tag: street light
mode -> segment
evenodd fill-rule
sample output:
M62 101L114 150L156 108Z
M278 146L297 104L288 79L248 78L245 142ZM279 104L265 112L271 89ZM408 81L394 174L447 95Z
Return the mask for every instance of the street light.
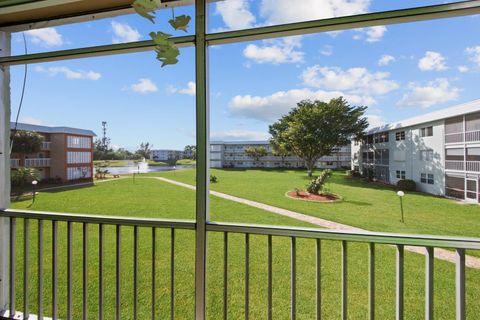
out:
M403 191L398 191L397 194L398 195L400 200L401 214L401 218L400 222L404 223L404 216L403 205L403 201L402 201L405 194Z
M38 181L37 180L33 180L32 182L32 186L33 196L32 203L35 203L36 190L36 186L38 183Z

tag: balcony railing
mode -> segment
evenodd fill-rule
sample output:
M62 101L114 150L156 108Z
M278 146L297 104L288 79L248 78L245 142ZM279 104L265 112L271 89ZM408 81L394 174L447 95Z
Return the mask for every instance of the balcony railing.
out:
M11 168L18 168L20 165L20 159L10 159L10 164Z
M51 163L51 159L49 158L33 158L31 159L25 159L25 167L50 167Z
M107 310L114 310L115 318L120 319L129 298L132 307L128 309L129 316L137 320L140 309L154 319L162 312L162 318L168 315L174 319L178 304L185 307L185 302L175 303L181 296L176 296L178 282L192 282L189 286L204 295L209 293L195 287L193 277L177 280L179 269L175 267L178 246L187 251L186 256L194 256L193 233L198 225L192 221L180 221L35 212L12 210L0 211L0 218L5 218L10 228L9 245L9 310L17 311L16 316L26 318L34 312L40 318L47 316L54 318L78 319L94 312L96 318L103 319ZM312 260L314 271L312 300L318 320L322 315L322 300L329 296L323 292L327 288L322 283L322 244L331 241L340 244L338 267L340 272L339 285L339 313L347 320L348 313L349 263L348 244L364 243L369 258L367 263L368 277L365 286L368 290L368 304L370 319L374 319L376 304L376 245L387 245L396 249L395 276L396 286L395 307L397 319L403 319L404 309L404 276L405 258L404 253L408 246L425 247L425 319L432 319L434 304L434 248L449 248L456 252L455 268L456 314L457 319L465 319L465 279L466 259L465 250L480 250L480 239L406 235L383 233L332 231L319 229L220 223L206 223L207 236L214 247L209 246L208 254L216 255L218 264L209 266L214 260L207 260L207 267L197 263L194 272L205 275L206 269L217 270L221 294L215 302L226 320L230 308L241 308L243 314L248 315L250 311L252 273L259 270L258 259L251 259L252 252L258 251L261 242L265 249L265 313L272 319L274 298L274 278L279 277L278 270L285 270L290 283L289 298L290 319L295 319L297 314L297 252L304 252L305 239L314 240L314 256ZM242 306L228 298L231 289L228 279L234 275L237 283L242 276L244 301ZM273 259L274 243L289 241L289 260L279 262ZM242 273L232 269L232 262L228 260L232 255L243 258ZM157 292L157 284L159 277L167 281L168 292ZM160 307L157 303L162 295L169 295L169 306ZM169 263L157 268L160 255L169 257ZM132 283L132 291L126 294L122 286L126 283ZM181 298L191 302L193 293L183 293ZM122 242L123 238L134 239L131 247L125 245L128 241ZM36 298L36 308L30 308L32 295ZM22 276L17 276L17 262L21 264ZM106 254L115 259L113 264L106 261ZM33 275L29 266L31 262L37 266ZM36 235L36 245L30 245L30 238ZM19 279L23 277L23 287L16 288ZM265 242L255 241L259 236L265 236ZM59 287L66 289L66 295L60 295ZM23 250L17 250L16 246L19 242L23 244ZM30 279L38 281L33 290ZM65 314L59 314L59 302ZM99 291L90 296L93 287ZM96 300L97 306L92 306L88 303ZM81 272L79 277L74 276L75 270ZM52 287L47 291L44 287L47 283ZM14 312L6 311L8 315L13 318ZM106 297L107 288L113 295ZM23 305L16 305L17 300L21 300ZM44 246L47 242L50 246L50 251ZM181 264L181 270L189 268ZM45 300L45 292L51 295ZM139 301L140 289L143 299ZM49 236L44 236L47 231L51 232ZM132 270L122 272L122 268ZM423 297L416 297L419 302ZM176 245L176 235L179 239Z
M464 161L460 161L446 160L445 163L445 169L450 170L464 171L465 167L465 163Z
M465 141L468 142L475 142L480 141L480 130L475 130L477 131L469 131L465 132Z
M464 133L462 132L463 133L459 133L445 134L445 143L457 143L464 142Z
M42 143L41 149L43 150L46 150L47 151L51 149L51 142L47 141L45 141L43 142Z

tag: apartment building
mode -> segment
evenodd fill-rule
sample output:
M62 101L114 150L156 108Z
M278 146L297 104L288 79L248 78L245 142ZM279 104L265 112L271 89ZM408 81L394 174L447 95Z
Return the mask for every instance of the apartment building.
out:
M36 168L39 172L42 180L51 178L60 179L64 182L77 180L92 179L93 175L93 137L96 136L93 131L75 128L65 127L52 127L19 123L17 123L17 130L32 131L44 136L44 141L40 152L32 154L23 154L15 153L11 154L11 168L26 167ZM11 128L15 127L15 123L11 123Z
M352 141L352 168L357 170L364 175L369 176L386 183L395 184L401 179L410 179L416 181L418 190L429 193L474 202L479 202L480 161L480 99L470 102L433 112L409 119L369 130L363 141Z
M279 157L273 154L273 150L268 141L212 141L210 144L210 167L215 168L252 168L256 167L269 168L277 168L281 167L288 168L301 168L305 167L304 161L296 156ZM322 157L317 163L317 168L335 168L350 167L351 161L351 146L338 147L337 151L328 156ZM245 150L250 147L261 147L265 148L267 155L259 158L258 160L246 154Z
M150 150L150 159L156 161L167 161L173 159L183 159L184 157L184 151L178 150L158 149L154 150Z

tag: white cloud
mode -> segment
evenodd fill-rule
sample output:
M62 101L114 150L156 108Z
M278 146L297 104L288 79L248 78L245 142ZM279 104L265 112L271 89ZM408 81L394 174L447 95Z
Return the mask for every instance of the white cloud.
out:
M266 20L266 24L279 24L311 20L366 13L371 0L309 0L295 1L293 5L291 0L262 0L260 7L260 13Z
M395 81L387 79L391 74L387 72L371 72L365 68L358 67L345 70L337 67L322 67L319 65L315 65L304 70L302 77L305 84L312 87L320 88L330 90L341 90L350 91L354 93L381 95L385 94L398 88L399 86Z
M32 117L28 116L24 116L19 118L19 122L22 123L30 124L35 125L45 125L45 124L42 120Z
M458 65L458 71L462 73L465 73L469 71L469 68L468 67L464 65L460 65L459 67Z
M35 44L38 44L45 47L49 47L60 46L64 43L62 35L58 33L56 29L52 27L47 27L47 28L31 30L25 32L30 41Z
M469 47L465 49L466 53L470 55L470 60L479 66L480 66L480 46L476 46L474 47Z
M321 54L325 56L331 56L333 53L333 47L329 45L325 45L320 51Z
M156 84L149 79L145 78L141 78L138 82L139 83L133 84L129 87L132 91L143 94L150 93L158 91Z
M368 120L369 125L369 129L379 127L384 125L387 123L383 117L377 114L367 114L366 117Z
M360 40L365 39L366 42L372 43L380 41L386 33L387 29L385 26L373 26L375 27L361 28L356 29L354 30L358 33L353 35L353 39L356 40Z
M224 0L216 3L216 14L220 14L227 28L231 30L243 29L251 27L255 22L255 16L250 12L248 0Z
M305 88L301 89L295 89L287 91L279 91L267 96L238 95L231 99L229 106L230 113L237 116L256 119L262 121L270 122L276 120L281 116L288 113L300 101L306 99L326 101L342 96L350 103L358 105L372 105L376 103L375 99L369 96L353 95L348 94L338 91L325 91L321 90L315 91Z
M380 41L383 37L387 30L388 29L384 26L373 26L375 27L370 27L366 29L366 33L367 37L366 41L369 42L376 42Z
M264 63L280 64L285 63L298 63L303 62L304 53L295 49L301 47L301 37L290 37L279 40L267 40L263 41L264 45L263 46L259 46L252 44L247 45L243 52L245 57L261 64Z
M269 134L265 132L252 131L244 130L229 130L231 131L213 132L210 135L211 140L226 140L230 141L232 140L236 141L243 140L266 140L270 138Z
M396 103L399 106L418 107L427 108L433 105L450 101L457 99L460 89L455 87L452 87L447 79L443 78L438 78L433 81L431 81L422 86L416 83L409 83L409 88L408 92L404 94L401 100Z
M187 82L187 86L183 88L178 88L173 86L169 86L167 89L168 93L175 94L175 93L184 94L192 96L195 96L196 92L196 83L192 81Z
M431 51L427 51L424 57L419 60L418 65L419 69L423 71L441 71L447 69L446 62L445 64L445 59L440 53Z
M127 24L120 23L112 20L111 25L114 35L114 36L111 42L116 43L135 42L140 40L142 36L141 35L138 31Z
M392 62L396 61L396 58L394 56L388 55L384 54L386 55L382 55L380 59L378 61L378 65L381 66L386 66L390 64Z
M67 67L53 67L45 68L41 66L37 66L35 69L36 72L45 73L51 76L55 76L59 74L63 74L67 79L78 80L91 80L95 81L101 78L102 75L99 73L94 71L72 70Z

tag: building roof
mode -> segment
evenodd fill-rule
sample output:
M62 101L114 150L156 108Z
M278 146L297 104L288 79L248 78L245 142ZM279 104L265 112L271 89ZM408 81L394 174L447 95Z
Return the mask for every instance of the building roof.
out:
M469 102L457 105L447 108L428 113L422 115L407 119L397 122L384 125L367 130L367 134L382 132L399 129L421 124L445 119L468 114L478 112L480 111L480 98Z
M89 130L76 128L66 127L53 127L47 126L37 125L22 123L17 123L17 130L31 131L35 132L44 133L62 133L75 134L89 136L97 136L93 131ZM10 125L12 129L15 128L15 123L12 121Z

